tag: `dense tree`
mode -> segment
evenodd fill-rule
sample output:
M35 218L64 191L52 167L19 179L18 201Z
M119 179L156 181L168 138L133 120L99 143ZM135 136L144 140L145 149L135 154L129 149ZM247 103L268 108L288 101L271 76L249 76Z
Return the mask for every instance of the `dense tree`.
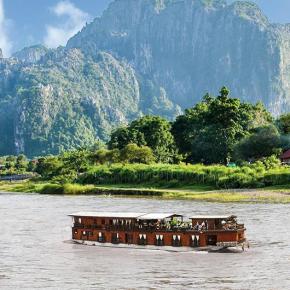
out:
M74 170L78 173L84 172L89 166L90 164L89 151L88 151L84 149L78 149L80 150L69 151L62 153L60 157L67 170Z
M184 115L178 117L173 125L172 131L179 150L186 156L186 160L190 162L219 163L228 163L232 157L235 144L244 137L248 135L257 125L265 125L271 123L272 119L270 115L260 103L253 105L241 102L239 99L229 97L229 90L223 86L218 97L213 97L208 94L204 97L202 101L190 109L186 110Z
M133 143L139 146L147 146L151 148L153 152L157 162L169 163L173 162L178 156L173 136L171 132L171 124L166 120L158 116L146 116L134 121L127 127L118 129L112 133L111 138L108 144L110 149L117 148L121 150L127 145Z
M281 133L281 134L285 135L289 135L290 133L290 113L282 115L281 115L276 122L278 128Z
M120 150L118 149L109 150L105 148L101 148L103 149L98 150L94 153L92 155L93 162L96 164L104 164L119 163L120 161Z
M139 146L145 145L146 144L145 137L143 133L130 126L131 127L121 127L112 132L108 145L109 149L112 149L117 148L121 150L122 149L129 144L136 144Z
M249 160L253 161L254 160L260 159L263 157L267 157L281 153L281 140L280 135L276 127L272 125L269 126L262 127L255 129L254 133L244 138L236 145L235 150L235 155L236 159Z
M5 165L6 169L11 170L15 167L16 161L16 156L13 156L11 155L6 157L6 161Z
M63 162L56 156L46 156L48 157L43 157L39 158L36 167L35 172L46 178L50 178L54 176L59 175L61 170L63 167Z
M28 161L25 155L21 154L17 156L16 161L15 167L19 170L25 171L26 170L28 165Z
M128 144L121 152L121 160L125 163L139 163L150 164L154 162L155 158L153 152L151 148L147 146L143 146L139 147L138 145L134 144Z

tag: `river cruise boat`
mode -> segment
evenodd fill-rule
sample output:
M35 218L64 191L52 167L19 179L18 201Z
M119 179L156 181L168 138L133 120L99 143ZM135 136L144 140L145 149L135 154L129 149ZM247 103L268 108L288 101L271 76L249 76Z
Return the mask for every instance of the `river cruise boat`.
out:
M244 248L246 242L244 225L237 222L237 217L233 215L216 215L218 216L207 215L193 216L186 220L183 215L172 213L144 213L122 212L80 212L69 215L73 218L72 233L72 240L77 243L89 245L95 245L121 247L130 247L160 249L177 251L186 249L189 250L220 250L228 248Z

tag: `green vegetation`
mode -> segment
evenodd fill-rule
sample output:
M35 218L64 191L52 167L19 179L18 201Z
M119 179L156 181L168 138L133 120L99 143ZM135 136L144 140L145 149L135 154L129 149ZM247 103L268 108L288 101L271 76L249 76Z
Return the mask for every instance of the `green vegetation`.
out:
M17 174L23 174L30 173L34 171L35 167L32 161L28 161L28 160L25 155L21 154L17 156L12 156L0 157L0 176L3 176Z
M202 101L192 108L185 111L184 115L179 116L173 124L173 133L179 151L186 157L186 161L195 163L200 162L208 164L217 163L227 164L233 157L235 146L244 138L253 134L258 127L267 125L273 122L271 116L265 109L262 104L253 105L246 103L234 98L229 98L229 90L224 87L220 90L220 95L215 98L207 94Z
M158 164L154 165L136 164L128 165L116 164L109 166L105 165L101 165L90 168L86 173L80 175L76 181L82 184L95 184L99 185L106 184L149 184L155 187L179 188L185 186L191 186L206 185L216 189L241 188L261 188L267 186L284 185L290 183L290 168L277 166L277 159L271 157L258 162L254 164L240 167L232 168L220 165L209 166L201 165L162 165Z
M167 197L201 199L213 201L254 201L253 196L243 193L224 193L223 190L238 189L276 187L287 187L290 183L290 167L282 166L281 162L277 157L284 148L290 148L287 136L287 123L290 118L286 115L275 121L261 104L251 105L229 97L229 91L224 87L217 98L206 95L201 103L188 110L171 123L161 117L145 116L134 121L127 126L119 128L113 131L107 145L101 142L74 151L65 151L58 155L51 155L37 158L29 161L24 155L14 156L7 156L0 159L0 174L5 175L31 172L37 174L36 182L30 182L11 185L5 183L0 186L1 190L33 192L52 194L105 194L109 192L120 195L149 195ZM264 194L254 198L270 201L271 195ZM283 195L281 201L287 202L288 196Z
M116 130L111 134L110 140L108 144L110 149L123 149L126 145L134 143L140 146L147 146L151 148L153 152L157 162L162 163L170 163L174 162L179 159L177 152L177 148L174 141L174 138L171 132L171 125L168 121L163 118L155 116L146 116L132 122L128 127L123 127Z
M59 194L74 195L85 195L89 194L105 196L122 196L154 198L171 199L186 199L198 201L232 203L232 202L259 203L290 203L290 196L284 192L289 192L289 185L287 188L281 187L275 187L263 189L263 191L258 190L242 191L236 191L232 190L226 191L213 191L209 186L185 186L181 188L165 188L161 187L155 188L148 184L141 184L135 185L131 184L121 185L104 185L100 186L71 184L57 184L38 182L5 183L4 183L0 181L0 190L9 192L22 192L59 195Z

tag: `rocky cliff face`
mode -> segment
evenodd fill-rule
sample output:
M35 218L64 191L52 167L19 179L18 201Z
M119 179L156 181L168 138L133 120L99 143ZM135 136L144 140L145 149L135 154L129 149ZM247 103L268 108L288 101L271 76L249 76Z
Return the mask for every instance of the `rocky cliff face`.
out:
M41 45L36 45L34 46L25 48L20 51L13 54L13 57L17 58L19 60L28 64L31 64L36 63L41 60L41 58L49 52L49 49Z
M142 81L148 82L156 89L162 88L170 100L184 108L190 106L197 101L208 91L215 93L223 84L231 88L233 95L252 102L263 101L272 112L276 114L289 110L290 91L289 68L289 28L270 24L259 8L254 4L246 2L237 2L228 6L225 1L185 0L180 1L168 0L120 0L112 3L102 17L97 19L85 28L68 42L68 47L77 47L92 55L99 49L109 51L118 57L127 59L140 75Z
M66 47L50 51L41 45L23 49L8 60L0 57L0 154L12 154L23 152L31 156L49 153L57 153L63 149L68 149L91 144L97 139L105 140L113 127L125 123L142 114L158 114L171 119L181 112L181 108L191 107L207 92L216 93L222 85L227 85L235 96L251 102L263 101L272 112L277 115L290 109L290 25L271 25L256 5L246 2L239 2L229 5L223 0L115 0L104 13L102 17L96 19L68 42Z
M141 112L139 106L140 100L139 85L133 69L125 62L117 60L112 56L104 52L100 52L93 58L86 58L79 49L58 49L45 55L39 63L28 65L15 59L0 61L0 120L1 124L0 133L5 138L0 140L0 153L5 154L24 152L30 156L52 153L57 153L62 150L93 144L97 138L105 139L113 126L137 117Z

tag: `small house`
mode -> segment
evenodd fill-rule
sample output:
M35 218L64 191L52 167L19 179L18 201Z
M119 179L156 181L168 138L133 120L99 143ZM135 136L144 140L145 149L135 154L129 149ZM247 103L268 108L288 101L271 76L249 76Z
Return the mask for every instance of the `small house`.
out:
M290 149L289 149L283 153L280 157L280 158L282 162L283 163L289 165L290 165Z

